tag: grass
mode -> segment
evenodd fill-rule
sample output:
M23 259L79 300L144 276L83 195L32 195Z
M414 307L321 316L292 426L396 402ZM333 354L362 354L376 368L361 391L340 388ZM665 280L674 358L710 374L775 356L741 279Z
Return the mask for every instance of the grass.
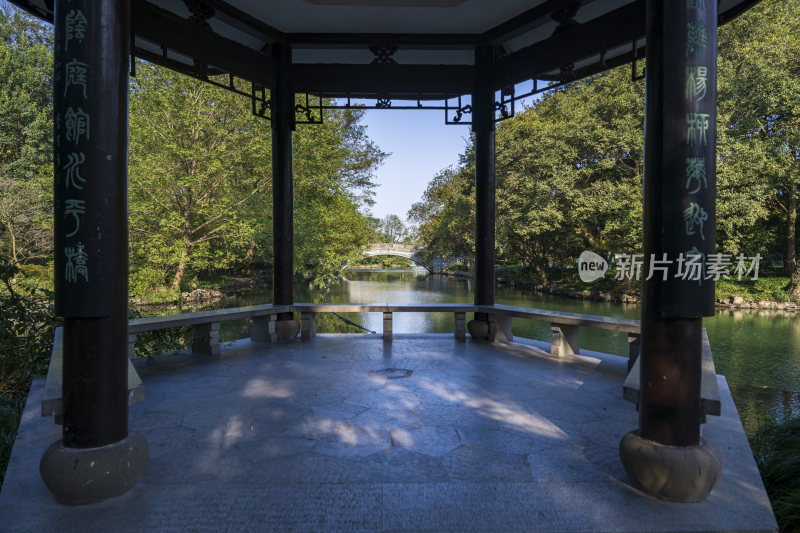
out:
M721 279L716 282L716 298L729 298L735 296L742 296L746 302L756 302L760 300L769 300L781 302L787 302L791 299L788 292L783 289L789 282L789 278L784 276L764 276L756 280L748 279L742 279L741 281L734 279Z
M768 422L763 425L751 440L751 446L781 532L800 533L800 418L780 423Z

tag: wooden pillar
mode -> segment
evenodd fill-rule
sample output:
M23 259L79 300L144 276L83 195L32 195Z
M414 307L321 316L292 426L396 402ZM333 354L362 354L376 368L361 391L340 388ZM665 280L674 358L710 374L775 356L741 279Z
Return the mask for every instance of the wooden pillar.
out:
M714 280L705 278L704 262L715 250L715 145L716 99L716 4L713 0L695 0L681 3L649 2L648 7L648 42L659 44L648 46L647 65L644 212L644 258L667 259L671 267L665 281L659 274L643 282L641 391L640 425L643 437L666 445L691 446L698 444L700 437L700 386L702 351L702 317L714 315ZM686 261L691 255L698 264L696 271L691 273ZM684 260L679 271L678 259Z
M273 207L273 255L274 259L273 282L274 305L290 305L294 303L293 292L293 182L292 159L292 132L295 128L294 96L290 83L292 55L291 48L280 44L273 44L273 54L276 64L276 85L271 95L272 131ZM291 313L279 314L279 319L291 319Z
M54 62L55 246L54 256L56 312L64 318L64 444L73 447L101 446L122 440L127 436L127 347L128 224L127 219L127 165L128 3L117 4L111 25L102 24L101 19L110 15L88 1L56 3L56 41Z
M475 88L472 98L472 128L475 135L475 188L476 192L475 261L474 279L475 283L474 304L479 305L494 305L495 274L494 270L495 256L495 151L494 92L490 84L491 74L492 51L490 46L481 45L476 48L475 57ZM469 329L473 337L488 338L488 328L474 324ZM475 313L475 322L488 322L488 316L484 313Z
M272 153L273 183L273 305L290 305L294 303L293 288L293 202L292 133L295 128L295 111L294 94L291 89L291 75L292 53L290 46L275 43L272 48L276 66L276 84L271 96ZM275 321L273 342L285 342L295 338L300 330L300 323L294 319L292 312L278 313Z
M701 413L700 404L702 351L702 317L714 314L714 280L705 278L708 258L715 250L715 190L716 42L717 6L716 0L691 0L676 2L648 0L644 204L644 258L660 268L649 280L643 280L641 330L639 431L625 436L619 451L630 478L638 488L662 498L680 501L698 501L705 498L721 472L721 460L714 447L700 438Z
M494 266L495 258L495 138L494 115L494 92L490 86L491 48L487 46L480 46L476 49L475 64L475 91L472 97L473 121L473 130L475 134L476 153L475 158L476 212L476 223L475 250L476 254L475 277L475 305L493 305L495 280Z
M59 500L66 503L89 503L122 494L135 483L147 459L147 444L139 435L128 433L127 369L128 347L127 323L128 297L127 151L130 0L99 2L88 0L57 1L55 5L54 98L54 221L55 239L54 262L56 312L63 317L63 439L46 450L40 469L45 482Z

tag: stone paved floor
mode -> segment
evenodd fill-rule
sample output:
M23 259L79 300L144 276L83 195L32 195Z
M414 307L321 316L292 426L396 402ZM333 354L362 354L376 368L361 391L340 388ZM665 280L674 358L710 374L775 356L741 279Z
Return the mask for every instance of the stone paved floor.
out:
M388 343L373 335L321 335L311 342L261 346L244 340L226 345L218 362L190 355L169 356L139 369L146 388L146 400L130 408L130 427L148 439L151 457L142 479L128 495L98 505L71 508L57 504L38 477L38 462L45 448L60 437L60 428L38 415L43 379L34 383L0 500L0 531L524 531L770 531L776 526L724 378L720 378L724 417L710 417L703 434L722 451L726 466L721 481L704 504L663 503L631 489L616 452L620 437L636 426L636 408L621 399L626 366L625 358L592 353L567 360L551 359L544 344L526 340L507 345L455 341L450 335L400 336Z

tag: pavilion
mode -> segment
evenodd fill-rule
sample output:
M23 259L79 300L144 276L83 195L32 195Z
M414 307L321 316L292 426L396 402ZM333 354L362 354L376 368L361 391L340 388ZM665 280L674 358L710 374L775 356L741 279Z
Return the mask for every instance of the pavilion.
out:
M351 99L371 100L378 109L440 109L448 123L471 125L476 145L476 207L475 306L494 306L495 222L495 124L514 115L516 101L550 88L630 62L633 79L642 78L642 60L646 60L646 108L644 208L644 256L673 260L681 254L695 254L702 260L715 252L716 28L754 5L758 0L473 0L55 0L11 0L29 12L55 24L55 235L56 307L63 320L63 438L46 452L41 467L46 484L59 499L72 497L93 481L105 483L104 498L122 494L132 488L147 462L147 445L142 436L128 431L127 372L127 94L131 57L142 58L252 98L252 113L272 122L274 200L274 306L293 306L292 133L298 123L319 123L329 107L351 105ZM708 496L722 469L720 453L701 436L702 317L714 315L714 281L690 282L675 278L675 264L642 285L639 427L623 438L619 452L635 488L672 501L698 501ZM300 330L291 313L279 313L273 330L279 341L292 341ZM477 312L468 329L474 339L489 339L493 313ZM706 186L690 192L684 186L688 161L702 165ZM88 465L97 461L117 474L101 481ZM655 479L651 471L662 466L666 477ZM701 473L690 481L683 479L689 471ZM88 496L84 504L103 498Z

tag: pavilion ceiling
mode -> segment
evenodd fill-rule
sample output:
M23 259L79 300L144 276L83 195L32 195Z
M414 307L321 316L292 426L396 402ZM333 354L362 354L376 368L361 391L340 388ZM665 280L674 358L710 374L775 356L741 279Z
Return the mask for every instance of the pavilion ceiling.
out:
M492 86L498 90L531 80L569 81L645 57L645 0L419 0L132 0L132 25L135 38L134 55L202 79L217 74L229 74L267 88L274 86L275 66L270 54L273 43L290 44L293 52L292 87L296 92L359 98L438 99L472 92L474 80L474 50L479 44L493 47ZM719 0L719 23L725 23L759 0ZM52 0L10 0L41 18L52 20Z

